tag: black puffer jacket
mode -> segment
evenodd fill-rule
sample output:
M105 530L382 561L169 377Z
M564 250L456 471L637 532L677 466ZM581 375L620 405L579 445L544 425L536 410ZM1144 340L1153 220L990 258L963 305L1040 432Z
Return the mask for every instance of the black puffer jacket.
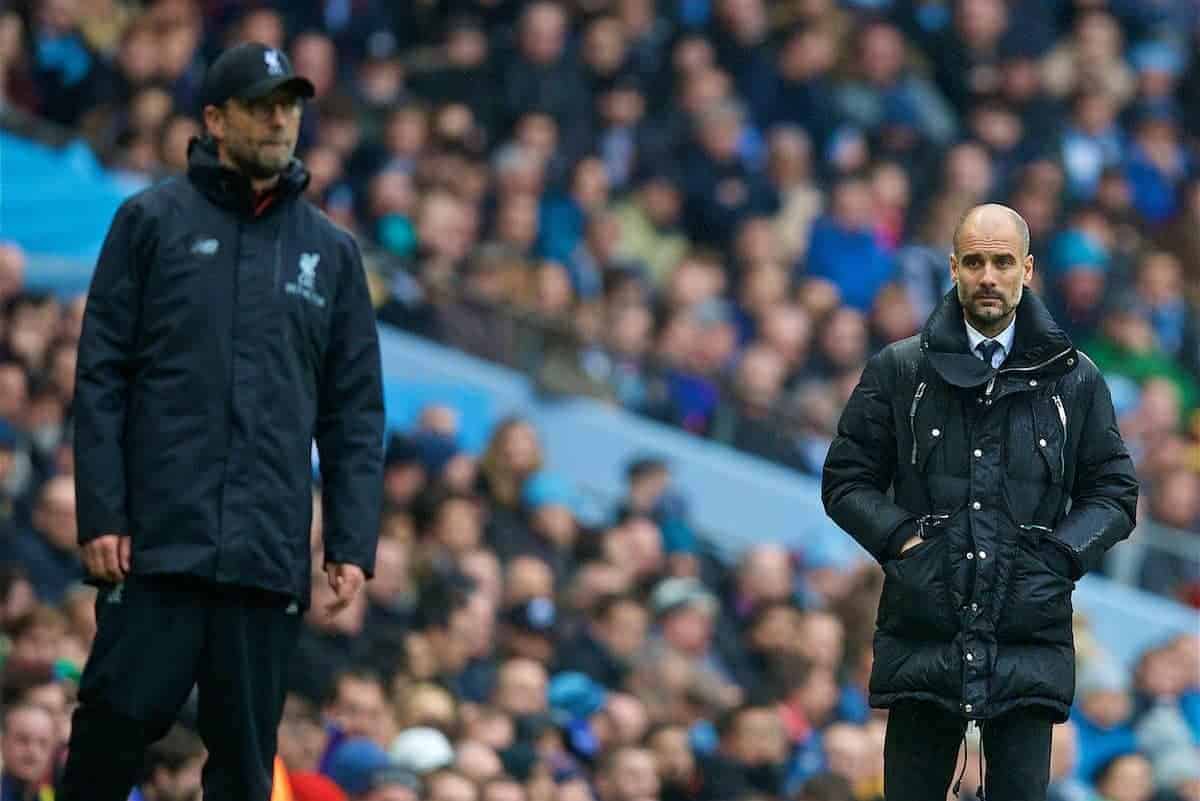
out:
M883 564L886 576L878 617L870 695L871 705L884 708L901 699L934 701L971 719L992 718L1020 705L1043 705L1058 721L1066 718L1074 691L1074 652L1071 622L1073 581L1097 565L1106 550L1131 533L1139 488L1132 464L1117 428L1109 391L1094 363L1076 350L1033 292L1026 290L1018 307L1013 352L997 372L969 352L961 305L951 289L919 335L889 346L871 359L842 416L824 468L823 498L828 514ZM920 529L927 540L897 558L900 545Z

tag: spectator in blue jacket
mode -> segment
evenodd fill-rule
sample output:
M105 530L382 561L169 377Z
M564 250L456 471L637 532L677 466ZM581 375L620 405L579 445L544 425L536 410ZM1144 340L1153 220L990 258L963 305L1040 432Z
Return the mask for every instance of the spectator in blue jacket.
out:
M894 277L895 267L893 260L874 233L873 201L869 184L859 175L849 175L840 178L833 190L831 214L821 217L814 225L809 249L804 267L808 276L827 279L837 287L845 305L863 312L869 312L880 289Z

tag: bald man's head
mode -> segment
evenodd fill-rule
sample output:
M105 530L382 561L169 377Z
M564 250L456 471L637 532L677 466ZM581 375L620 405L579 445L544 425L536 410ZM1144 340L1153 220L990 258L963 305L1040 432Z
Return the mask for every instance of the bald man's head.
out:
M992 337L1003 331L1013 320L1022 297L1024 285L1032 279L1033 259L1029 252L1029 229L1022 217L1010 208L997 204L987 204L971 208L956 229L950 262L952 277L967 323L985 336Z
M1010 225L1016 233L1021 244L1021 249L1019 254L1022 259L1029 254L1030 244L1030 234L1028 224L1015 210L1002 204L990 203L972 207L963 215L955 229L953 243L955 254L961 254L960 241L961 234L966 230L978 227L992 229L996 226Z

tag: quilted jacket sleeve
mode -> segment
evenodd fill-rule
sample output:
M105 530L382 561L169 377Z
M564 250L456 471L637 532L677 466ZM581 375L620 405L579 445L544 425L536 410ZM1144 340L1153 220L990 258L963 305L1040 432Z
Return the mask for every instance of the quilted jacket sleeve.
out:
M888 495L897 465L897 439L891 402L894 386L891 351L887 348L868 361L860 381L843 411L836 436L827 455L822 478L822 498L827 514L877 560L883 562L893 554L892 539L902 527L916 519L916 515L898 506Z
M1110 393L1104 378L1097 373L1074 458L1075 466L1071 510L1054 532L1053 538L1075 558L1075 579L1098 566L1107 550L1130 534L1134 526L1139 488L1134 466L1118 429Z

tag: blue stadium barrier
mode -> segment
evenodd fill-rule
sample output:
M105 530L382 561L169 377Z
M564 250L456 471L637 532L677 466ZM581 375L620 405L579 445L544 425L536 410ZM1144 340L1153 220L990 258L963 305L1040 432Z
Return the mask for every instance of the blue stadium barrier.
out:
M824 514L816 480L737 451L590 399L540 398L524 375L381 325L381 345L388 390L390 424L404 426L414 418L428 397L458 408L464 423L463 446L477 453L494 424L505 415L518 414L531 420L542 439L549 469L556 470L605 503L614 503L624 494L624 465L635 455L650 453L666 457L691 503L692 516L720 554L731 559L753 542L772 541L800 551L807 564L846 565L867 555ZM1086 615L1095 634L1116 658L1129 665L1143 650L1181 632L1196 630L1196 613L1180 604L1092 575L1079 582L1074 598L1076 607ZM487 414L485 420L471 420L471 413ZM396 396L411 391L411 398Z
M32 289L72 295L85 289L109 225L120 203L144 184L106 171L87 144L81 141L56 149L0 131L0 240L14 241L30 255L31 267L27 272L27 281Z

